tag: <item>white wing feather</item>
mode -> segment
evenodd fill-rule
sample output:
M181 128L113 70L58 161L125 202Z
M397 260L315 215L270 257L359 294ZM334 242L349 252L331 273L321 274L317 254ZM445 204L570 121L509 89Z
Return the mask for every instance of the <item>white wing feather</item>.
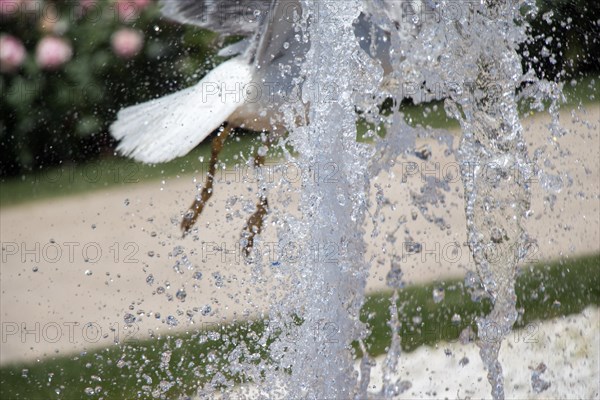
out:
M194 86L169 95L121 110L111 128L111 135L120 141L117 149L120 153L146 163L156 163L169 161L177 157L185 155L222 124L238 108L244 105L243 88L252 81L252 69L248 62L240 57L236 57L221 64L206 75L199 83Z

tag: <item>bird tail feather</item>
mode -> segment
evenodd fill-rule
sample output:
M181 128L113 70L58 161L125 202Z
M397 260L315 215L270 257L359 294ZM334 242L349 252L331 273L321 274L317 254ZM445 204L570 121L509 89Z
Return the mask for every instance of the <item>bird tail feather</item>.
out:
M242 58L236 57L221 64L210 72L196 85L163 97L123 109L118 113L116 121L111 125L110 130L113 137L120 141L116 151L122 154L146 163L155 163L166 162L186 154L214 131L239 107L244 104L243 88L252 80L251 66Z

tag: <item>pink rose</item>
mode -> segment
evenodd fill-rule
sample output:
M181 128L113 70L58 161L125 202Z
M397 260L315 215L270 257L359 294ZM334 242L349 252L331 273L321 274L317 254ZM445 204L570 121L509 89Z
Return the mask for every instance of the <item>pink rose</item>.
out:
M5 34L0 34L0 72L12 72L18 69L24 61L26 55L26 51L21 41L17 38L11 35Z
M19 11L21 4L22 0L0 0L0 15L11 15L16 13Z
M43 69L56 69L71 59L73 52L70 44L66 40L52 36L45 36L38 44L36 50L36 63Z
M115 8L119 17L122 21L129 22L137 19L142 11L150 4L150 0L115 0Z
M134 0L134 2L139 9L142 10L146 8L150 3L152 1L148 0Z
M139 53L143 46L143 35L140 31L128 28L122 28L113 34L111 38L111 43L113 50L117 56L127 59L133 57Z
M80 13L85 14L88 10L99 7L98 1L96 0L79 0Z

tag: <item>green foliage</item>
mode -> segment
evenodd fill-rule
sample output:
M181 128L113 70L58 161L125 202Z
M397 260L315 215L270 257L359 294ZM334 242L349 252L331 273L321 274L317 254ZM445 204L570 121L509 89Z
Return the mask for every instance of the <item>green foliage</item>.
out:
M111 152L114 144L108 133L108 128L120 108L166 94L194 83L188 80L192 75L201 76L212 67L210 48L216 36L210 32L183 26L161 18L157 4L153 3L136 10L136 3L121 2L130 6L129 13L139 13L138 17L128 20L117 12L117 3L105 0L97 3L93 9L83 12L79 1L41 2L34 11L21 9L16 13L0 15L2 23L1 33L11 35L22 41L27 53L25 61L17 71L0 73L1 108L0 127L0 175L14 175L51 165L92 159L101 154ZM53 69L45 69L36 62L36 48L43 37L58 37L65 40L72 48L73 57L65 64ZM119 57L111 45L112 35L126 27L143 34L143 47L135 56Z
M576 78L582 75L595 74L600 70L600 8L599 2L584 0L537 0L538 13L536 17L530 21L531 29L531 38L522 47L523 62L525 71L532 67L538 77L556 81Z

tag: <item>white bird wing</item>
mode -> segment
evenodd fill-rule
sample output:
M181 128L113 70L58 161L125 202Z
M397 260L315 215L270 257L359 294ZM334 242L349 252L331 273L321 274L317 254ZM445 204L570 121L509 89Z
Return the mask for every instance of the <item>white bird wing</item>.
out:
M123 109L117 114L117 120L110 127L112 136L120 142L117 149L120 153L146 163L154 163L165 162L186 154L221 125L236 109L244 104L244 87L252 81L252 68L244 58L236 57L225 62L209 72L199 83L191 87L157 99Z
M249 36L256 32L260 24L261 19L271 8L272 0L161 0L161 13L168 18L181 23L193 25L208 29L223 35L238 35Z
M217 54L218 56L223 57L229 57L241 54L243 54L250 45L250 39L248 38L243 39L243 40L236 42L221 49Z

